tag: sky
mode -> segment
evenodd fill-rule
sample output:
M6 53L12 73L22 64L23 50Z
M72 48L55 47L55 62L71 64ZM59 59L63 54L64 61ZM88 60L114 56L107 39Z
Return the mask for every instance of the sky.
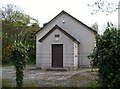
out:
M107 13L99 12L96 14L91 15L93 14L91 14L94 9L96 9L96 7L90 7L86 4L92 4L96 1L100 1L98 0L0 0L0 7L1 7L7 4L12 4L16 5L25 13L29 15L34 18L38 19L40 23L41 27L44 23L48 22L63 10L70 14L74 17L76 18L87 25L90 26L92 26L96 21L99 26L99 31L100 35L105 29L105 27L108 21L112 21L111 22L116 25L118 24L118 11L111 13L113 14L107 15L105 14ZM116 1L118 0L113 0L115 2ZM108 1L112 1L112 0L108 0Z

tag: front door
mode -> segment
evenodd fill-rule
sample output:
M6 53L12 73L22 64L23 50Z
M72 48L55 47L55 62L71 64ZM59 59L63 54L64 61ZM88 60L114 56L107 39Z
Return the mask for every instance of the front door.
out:
M57 68L62 68L63 66L63 44L52 44L52 67Z

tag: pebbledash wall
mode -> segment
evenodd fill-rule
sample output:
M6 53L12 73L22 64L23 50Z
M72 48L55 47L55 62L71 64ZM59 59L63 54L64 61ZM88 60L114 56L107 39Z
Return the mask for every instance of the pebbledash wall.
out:
M67 13L63 11L59 14L53 19L40 31L36 34L36 66L39 67L43 67L47 68L52 67L51 64L51 44L63 44L63 67L78 67L76 68L83 67L90 67L90 59L88 59L88 55L92 53L95 45L95 37L97 32L88 27L81 22L80 22L73 17ZM55 31L54 31L47 37L41 42L39 42L40 39L52 29L55 25L58 25L60 27L72 36L77 39L80 43L81 44L78 44L72 40L60 31L56 29ZM54 34L55 34L58 33L60 34L60 37L59 42L55 42Z
M40 60L36 60L36 64L39 68L39 66L42 67L47 68L51 68L52 66L52 60L51 62L52 58L52 54L51 56L52 49L51 45L54 44L63 44L63 67L66 68L72 67L76 66L74 67L77 67L77 65L75 66L74 61L74 55L73 55L75 50L74 49L74 44L77 44L74 42L68 37L60 31L56 29L55 31L50 34L47 38L42 41L42 43L40 43L38 47L40 48L36 50L39 52L37 56L37 58ZM59 40L57 43L55 40L54 34L58 33L57 34L59 33L60 35Z

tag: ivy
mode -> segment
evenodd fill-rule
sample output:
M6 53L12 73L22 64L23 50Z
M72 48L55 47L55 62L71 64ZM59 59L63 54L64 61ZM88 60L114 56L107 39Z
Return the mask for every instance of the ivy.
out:
M16 42L18 43L15 42L12 46L11 55L12 61L13 59L14 66L16 70L16 86L18 87L22 87L23 83L23 79L24 73L23 75L24 68L26 65L28 59L27 50L28 52L28 47L26 46L21 42Z
M100 83L102 87L112 88L115 87L119 87L120 85L120 30L119 30L115 28L109 24L106 30L103 35L97 35L96 40L96 46L93 52L90 57L93 59L92 62L92 66L96 67L100 70L98 71L99 73L99 83Z

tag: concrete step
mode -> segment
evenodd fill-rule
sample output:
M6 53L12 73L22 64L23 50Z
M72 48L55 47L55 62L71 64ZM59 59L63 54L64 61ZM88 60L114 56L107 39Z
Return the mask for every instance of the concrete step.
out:
M68 71L68 68L48 68L45 70L50 71Z

